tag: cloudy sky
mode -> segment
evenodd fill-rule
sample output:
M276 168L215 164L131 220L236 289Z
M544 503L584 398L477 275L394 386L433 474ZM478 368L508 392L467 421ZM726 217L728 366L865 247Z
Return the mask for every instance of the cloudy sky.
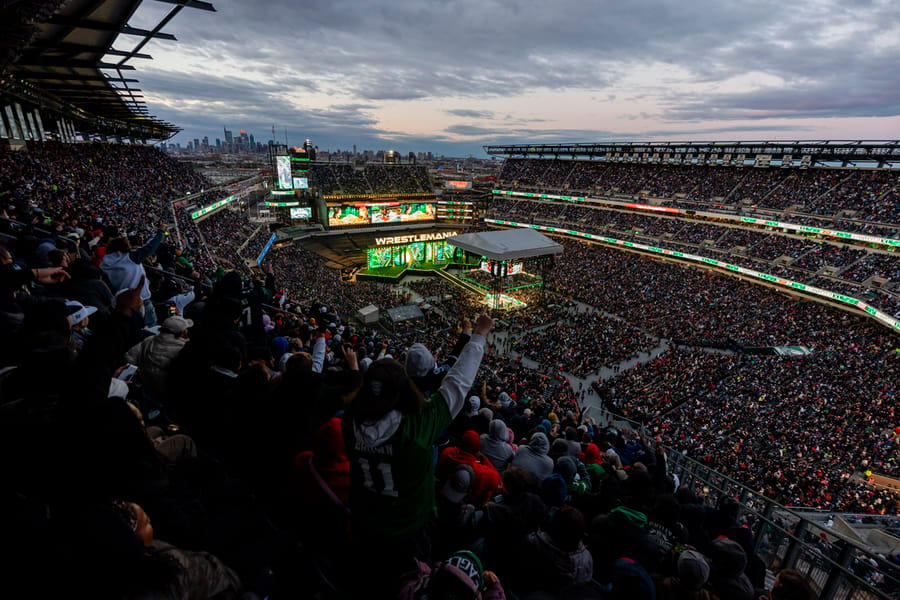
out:
M286 138L292 146L310 137L320 149L389 149L433 152L452 156L483 155L484 144L669 140L900 139L900 6L896 0L818 0L811 2L704 0L276 0L211 0L218 12L184 10L167 28L179 41L153 41L145 49L155 60L134 62L150 112L185 129L173 141L222 137L222 128L245 129L261 141ZM151 28L172 5L146 0L129 24Z

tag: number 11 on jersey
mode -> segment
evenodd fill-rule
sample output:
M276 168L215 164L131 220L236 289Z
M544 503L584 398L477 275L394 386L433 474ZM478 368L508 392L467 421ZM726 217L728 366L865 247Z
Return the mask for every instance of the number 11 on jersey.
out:
M390 497L398 498L398 493L394 488L394 483L390 463L377 463L375 466L380 475L380 490L376 485L368 459L364 458L359 458L359 462L363 473L364 481L364 487Z

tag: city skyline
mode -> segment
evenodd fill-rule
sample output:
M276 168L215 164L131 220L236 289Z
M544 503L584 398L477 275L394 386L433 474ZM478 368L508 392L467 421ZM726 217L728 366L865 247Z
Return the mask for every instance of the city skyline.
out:
M890 66L900 60L900 11L888 0L813 3L795 6L766 0L755 3L653 0L631 3L595 1L541 3L528 1L365 3L353 0L299 4L278 0L261 5L216 0L216 13L186 9L167 28L178 42L152 41L147 50L155 59L136 64L150 113L185 129L171 141L181 143L221 130L222 123L238 123L266 142L274 122L277 140L296 146L309 137L324 151L353 146L408 151L428 150L448 155L483 155L484 144L661 140L886 139L900 138L900 74ZM129 24L147 27L165 6L144 2Z

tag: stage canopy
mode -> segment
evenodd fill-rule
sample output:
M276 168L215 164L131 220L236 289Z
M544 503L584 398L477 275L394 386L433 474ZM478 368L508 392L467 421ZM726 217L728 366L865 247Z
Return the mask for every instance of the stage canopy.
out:
M470 252L490 259L504 261L550 255L563 254L563 247L548 237L535 230L519 228L464 234L448 238L444 241L454 246Z
M407 305L388 309L387 311L392 323L397 323L424 318L424 314L418 306L414 305Z

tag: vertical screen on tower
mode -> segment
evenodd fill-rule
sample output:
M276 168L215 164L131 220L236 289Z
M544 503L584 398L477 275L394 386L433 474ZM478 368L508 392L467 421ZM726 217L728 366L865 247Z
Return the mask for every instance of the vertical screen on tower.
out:
M276 156L276 162L277 184L280 189L293 189L292 182L290 156Z

